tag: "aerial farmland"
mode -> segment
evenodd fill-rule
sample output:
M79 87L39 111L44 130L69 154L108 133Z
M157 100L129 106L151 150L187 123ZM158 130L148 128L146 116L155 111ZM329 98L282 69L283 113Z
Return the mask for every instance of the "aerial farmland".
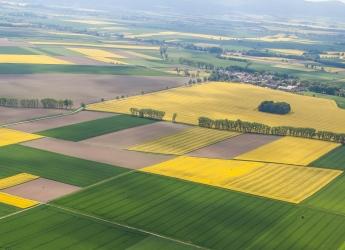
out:
M345 2L290 1L247 1L175 1L168 3L150 0L140 1L95 0L79 1L0 0L0 249L113 249L117 250L268 249L345 250L345 105Z

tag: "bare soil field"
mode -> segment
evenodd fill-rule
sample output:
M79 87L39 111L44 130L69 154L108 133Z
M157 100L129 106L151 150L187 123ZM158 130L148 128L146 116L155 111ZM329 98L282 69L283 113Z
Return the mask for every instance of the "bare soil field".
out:
M19 124L11 126L10 127L10 128L30 133L34 133L50 129L74 124L93 120L98 119L100 119L116 115L111 113L97 112L87 111L83 111L74 114L48 119Z
M70 62L74 64L81 65L93 65L100 66L109 65L109 64L94 60L91 59L86 57L80 56L59 56L55 58L57 58Z
M237 136L218 143L201 149L188 154L189 156L211 158L231 159L237 156L255 149L269 143L279 139L280 137L276 136L272 136L251 134L244 134Z
M6 38L0 38L0 46L18 46L29 45L24 42L11 41Z
M100 136L85 140L83 142L88 144L126 149L129 147L140 144L150 141L155 140L161 137L170 135L175 134L185 129L191 128L189 126L180 124L176 124L167 122L159 122L151 124L137 127L128 129L113 133Z
M83 103L87 103L99 102L102 98L107 99L112 99L122 95L138 95L143 91L147 92L161 90L167 87L173 87L182 86L187 80L181 77L147 77L103 75L73 74L33 74L29 75L2 75L0 79L1 93L2 96L21 98L44 98L48 97L58 99L72 99L76 107Z
M44 138L38 140L25 143L21 144L26 146L49 151L79 158L113 165L128 168L134 169L138 169L163 162L173 158L173 156L169 156L153 154L141 153L142 152L129 151L124 149L114 148L104 146L94 145L82 142L72 142L49 138Z
M38 118L52 115L56 115L65 113L70 112L66 110L50 109L41 109L19 108L12 108L0 107L0 125L1 125L18 122L30 119Z
M76 186L71 185L43 178L40 178L35 180L19 185L9 188L2 190L2 192L21 197L28 199L37 201L45 203L58 198L79 190L80 188Z

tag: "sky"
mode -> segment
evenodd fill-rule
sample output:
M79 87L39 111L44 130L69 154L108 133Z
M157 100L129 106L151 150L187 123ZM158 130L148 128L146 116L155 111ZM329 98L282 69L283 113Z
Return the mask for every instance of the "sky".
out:
M318 2L323 1L330 1L328 0L307 0L310 1ZM345 0L339 0L337 1L344 2L345 4Z

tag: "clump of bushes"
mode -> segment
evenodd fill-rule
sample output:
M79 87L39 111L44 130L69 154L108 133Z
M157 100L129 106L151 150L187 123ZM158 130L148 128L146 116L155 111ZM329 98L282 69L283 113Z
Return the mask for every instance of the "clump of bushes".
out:
M258 109L259 111L268 113L277 114L287 114L291 112L291 106L289 103L283 102L265 101L264 101L259 105Z

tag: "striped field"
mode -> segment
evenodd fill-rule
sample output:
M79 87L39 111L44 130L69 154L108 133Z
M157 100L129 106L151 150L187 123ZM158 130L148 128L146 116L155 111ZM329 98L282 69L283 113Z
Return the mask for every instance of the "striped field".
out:
M98 220L82 215L73 213L54 207L41 205L41 206L30 209L14 216L2 219L0 225L0 247L4 249L48 249L52 250L71 249L129 249L133 250L140 249L145 250L155 249L178 250L191 250L195 248L183 245L176 242L167 240L137 231L111 224L104 221Z
M308 167L303 167L287 165L271 164L256 162L229 160L222 160L187 157L180 157L175 159L142 169L142 171L191 181L215 186L228 189L265 197L294 203L298 203L312 195L325 186L342 173L342 171Z
M265 145L259 148L236 157L236 159L242 160L257 161L265 162L270 163L277 163L297 165L305 166L309 164L332 150L336 148L341 145L335 143L309 139L290 137L284 137L280 139Z
M167 177L137 172L102 184L53 202L63 207L111 221L121 223L163 235L211 249L268 249L264 246L268 244L276 249L320 249L320 245L327 247L322 249L338 249L345 240L345 217L337 215L286 203L230 191Z
M195 127L170 136L163 137L159 139L129 148L129 150L162 154L178 155L182 155L193 151L212 144L219 142L232 137L239 135L239 133L224 131L203 128Z

